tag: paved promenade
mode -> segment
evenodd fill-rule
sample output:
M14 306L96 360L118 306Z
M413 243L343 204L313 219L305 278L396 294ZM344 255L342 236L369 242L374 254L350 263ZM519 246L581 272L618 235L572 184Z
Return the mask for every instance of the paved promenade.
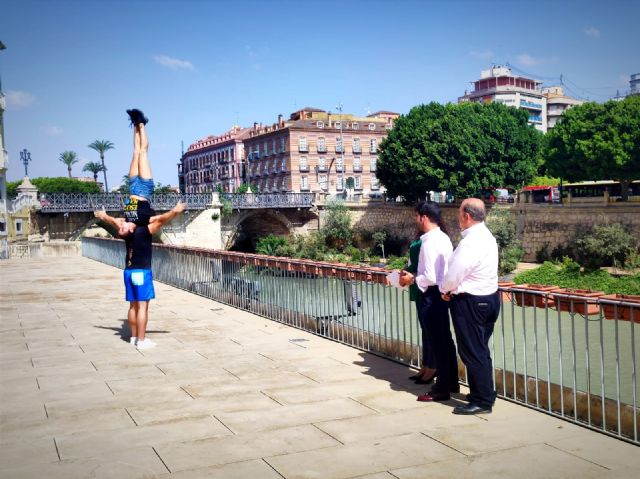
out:
M157 300L150 307L149 335L159 346L141 353L121 338L127 317L120 271L82 257L0 261L0 479L140 478L190 479L195 478L365 478L369 479L452 478L640 478L640 448L499 399L491 416L457 416L450 413L459 400L438 404L416 403L416 395L427 390L408 381L409 368L162 284L156 283Z

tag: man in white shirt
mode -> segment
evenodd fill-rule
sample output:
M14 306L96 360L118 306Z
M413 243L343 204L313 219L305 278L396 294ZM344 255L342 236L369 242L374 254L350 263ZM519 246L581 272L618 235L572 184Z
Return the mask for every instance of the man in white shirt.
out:
M498 290L498 247L495 239L484 223L486 212L484 204L481 200L474 198L463 200L458 213L458 219L463 237L450 259L447 272L440 288L444 300L449 300L459 353L462 360L466 367L470 393L468 397L469 404L454 408L453 414L470 414L491 413L496 396L496 392L493 383L493 367L488 343L493 331L499 313L500 305Z
M416 400L424 402L450 400L450 394L459 392L456 349L451 334L448 307L448 303L442 299L439 288L445 276L448 261L453 249L451 242L447 234L438 205L432 202L421 202L416 207L416 224L422 233L422 241L416 275L403 271L400 281L403 286L415 283L420 291L420 296L417 301L419 319L427 340L434 356L437 373L437 381L428 393L419 396Z

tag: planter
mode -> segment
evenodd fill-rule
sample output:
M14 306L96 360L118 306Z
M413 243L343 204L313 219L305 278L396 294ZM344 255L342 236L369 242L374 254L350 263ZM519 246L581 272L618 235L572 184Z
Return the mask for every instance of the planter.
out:
M539 293L545 293L543 294L537 294L517 291L513 291L512 293L518 306L543 308L552 307L555 305L554 299L548 295L548 293L557 289L556 286L533 284L525 284L521 285L515 285L517 288Z
M501 291L500 294L502 303L511 303L512 301L513 293L510 291ZM510 281L505 281L501 282L498 282L498 287L501 288L511 288L515 286L515 283Z
M609 295L605 295L600 298L602 300L607 300L618 301L633 304L609 304L601 303L601 305L605 318L610 320L617 319L627 321L633 320L636 323L640 323L640 295L611 294Z
M592 315L599 314L600 307L597 301L598 298L604 295L605 292L580 289L560 288L553 291L556 304L555 308L561 311L577 313L584 315ZM558 294L575 296L575 298L567 298L559 297Z

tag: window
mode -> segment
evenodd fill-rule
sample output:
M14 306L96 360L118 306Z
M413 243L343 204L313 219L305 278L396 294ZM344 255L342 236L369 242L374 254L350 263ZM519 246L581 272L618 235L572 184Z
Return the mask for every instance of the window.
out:
M336 161L336 170L337 172L341 172L344 171L344 160L341 158L337 158Z
M299 170L302 171L309 171L308 162L307 164L307 159L305 156L301 156L299 159Z
M369 123L368 126L369 130L375 130L375 124L373 123Z
M339 191L344 190L344 177L341 175L337 176L336 189L337 190Z
M375 172L377 168L377 159L376 157L372 157L370 160L370 170L371 172Z
M319 185L321 189L326 191L328 188L327 179L327 175L319 175L318 180Z
M376 176L372 174L371 179L371 189L374 190L378 190L379 188L379 183Z
M287 190L286 177L283 177L282 180L281 185L281 189L282 191L286 191Z
M22 227L22 219L15 219L15 230L17 234L21 234L23 230Z
M281 161L281 170L282 172L286 172L287 168L286 167L286 158L283 158Z
M280 152L285 152L285 138L280 138Z
M361 152L360 139L358 138L354 138L353 141L352 149L353 153L359 153Z
M376 153L377 151L377 139L373 138L371 139L370 140L370 153Z
M335 151L339 153L340 153L343 151L342 138L338 137L336 139L336 144Z
M319 137L317 143L317 151L323 153L327 151L326 148L325 138L321 137Z
M272 141L272 154L276 154L276 141L274 138Z
M360 157L355 157L353 160L353 171L356 172L361 172L362 170L361 160Z
M268 151L268 143L266 140L263 145L263 152L264 156L268 156L269 152Z
M320 157L318 160L318 170L321 171L326 171L326 161L324 157Z
M336 121L334 124L335 128L339 128L338 129L342 128L342 126L341 121Z
M6 233L6 224L4 220L0 220L0 233Z
M301 182L300 189L303 190L309 190L308 179L308 177L306 176L301 176L300 178Z
M317 121L317 128L321 128L320 129L324 128L324 122L322 121Z
M307 152L308 150L307 142L306 137L300 137L299 140L299 151L302 152Z
M270 173L269 172L269 161L267 160L264 165L264 170L262 171L266 174Z
M354 189L362 189L361 180L361 176L355 176L354 179Z
M354 130L358 130L359 128L359 124L356 122L355 121L352 125L352 127Z

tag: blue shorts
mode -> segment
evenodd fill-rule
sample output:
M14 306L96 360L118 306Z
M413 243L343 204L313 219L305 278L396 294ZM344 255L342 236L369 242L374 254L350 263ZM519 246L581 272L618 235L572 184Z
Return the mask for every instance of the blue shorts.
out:
M126 301L147 301L156 297L153 285L153 279L151 269L124 269L124 280L126 295Z
M129 182L130 194L133 195L139 196L148 200L150 200L154 190L154 184L153 179L149 179L141 178L138 176L134 176L129 178Z

